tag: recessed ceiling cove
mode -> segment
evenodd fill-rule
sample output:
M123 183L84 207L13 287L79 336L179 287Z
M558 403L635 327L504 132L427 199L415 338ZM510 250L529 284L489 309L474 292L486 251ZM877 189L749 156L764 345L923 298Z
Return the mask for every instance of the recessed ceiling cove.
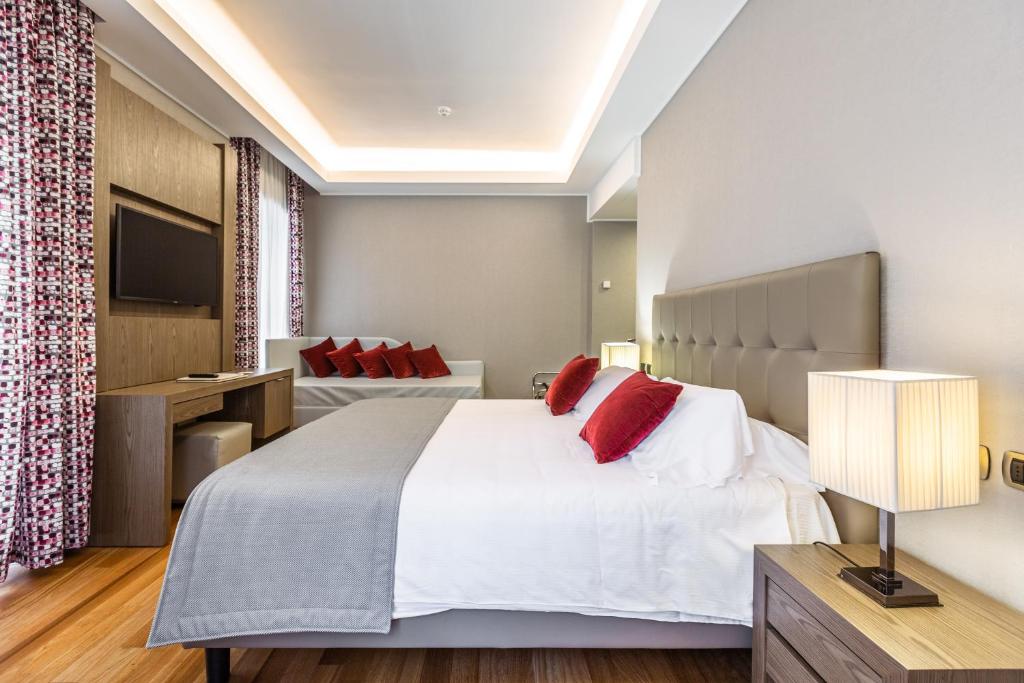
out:
M569 178L658 4L658 0L293 0L129 0L133 7L327 182L494 182L563 183ZM438 116L440 107L450 108L450 115Z

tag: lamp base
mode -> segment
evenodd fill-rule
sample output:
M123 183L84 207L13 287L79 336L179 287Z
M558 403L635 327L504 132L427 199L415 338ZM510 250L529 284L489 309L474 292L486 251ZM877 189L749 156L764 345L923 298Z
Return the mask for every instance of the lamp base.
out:
M893 578L887 579L882 569L878 567L843 567L839 574L841 578L881 605L887 608L925 606L941 606L937 594L920 584L897 572Z

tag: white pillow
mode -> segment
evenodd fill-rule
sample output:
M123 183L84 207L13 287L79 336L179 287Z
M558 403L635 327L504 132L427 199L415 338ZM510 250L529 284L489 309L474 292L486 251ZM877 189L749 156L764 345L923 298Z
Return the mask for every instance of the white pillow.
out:
M754 454L744 462L742 476L746 478L777 477L785 481L812 485L820 491L825 489L810 482L809 471L809 452L806 444L778 427L750 417L749 422L753 440Z
M745 458L753 452L752 435L743 400L736 391L681 383L668 377L660 381L684 385L683 389L674 407L664 421L639 445L631 452L630 460L637 469L661 481L668 481L688 488L700 486L721 487L728 480L741 474Z
M628 368L617 366L610 366L597 372L590 386L573 408L573 415L580 421L586 422L596 409L613 390L626 379L636 373Z

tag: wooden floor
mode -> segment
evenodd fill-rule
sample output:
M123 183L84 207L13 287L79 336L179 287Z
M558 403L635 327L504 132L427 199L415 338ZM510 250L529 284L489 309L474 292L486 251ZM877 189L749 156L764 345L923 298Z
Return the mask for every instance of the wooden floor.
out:
M202 651L172 646L149 651L144 648L170 548L91 548L73 553L60 567L31 573L13 565L7 582L0 585L0 681L82 681L204 681ZM750 650L674 651L644 650L232 650L232 681L274 681L452 683L580 682L606 683L709 682L748 681L750 672Z

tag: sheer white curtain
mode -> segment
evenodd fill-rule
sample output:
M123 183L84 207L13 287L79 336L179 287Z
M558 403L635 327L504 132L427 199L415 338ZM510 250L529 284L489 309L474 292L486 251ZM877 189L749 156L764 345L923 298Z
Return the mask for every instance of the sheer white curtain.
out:
M260 367L264 365L265 339L290 336L289 247L289 221L287 205L287 170L285 166L265 150L261 150L259 221L260 226L259 283L259 347Z

